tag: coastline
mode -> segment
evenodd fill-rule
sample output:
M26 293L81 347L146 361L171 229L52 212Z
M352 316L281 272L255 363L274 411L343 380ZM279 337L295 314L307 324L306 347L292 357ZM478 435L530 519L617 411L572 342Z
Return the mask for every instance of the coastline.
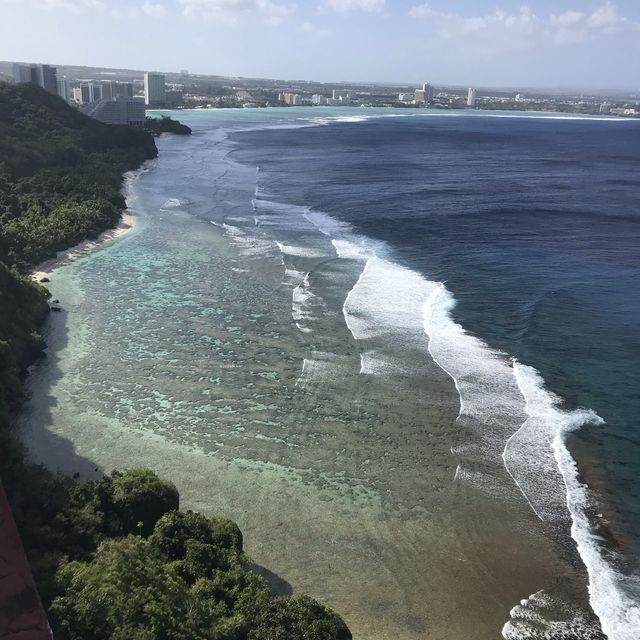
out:
M130 232L136 226L136 217L133 212L132 208L135 198L133 191L133 185L140 176L151 168L155 160L147 160L138 168L124 173L121 192L125 199L126 206L116 227L104 231L96 239L86 239L75 245L65 250L57 252L56 256L45 261L36 266L30 273L30 277L37 282L41 282L43 278L48 278L54 270L65 264L69 263Z

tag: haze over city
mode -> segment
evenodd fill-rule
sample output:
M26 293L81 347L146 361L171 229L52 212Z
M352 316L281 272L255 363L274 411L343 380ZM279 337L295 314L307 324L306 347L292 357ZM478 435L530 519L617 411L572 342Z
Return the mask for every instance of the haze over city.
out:
M640 5L631 0L613 2L568 0L539 0L526 5L514 0L482 1L358 0L165 0L137 2L89 0L0 0L0 59L165 70L188 68L191 72L239 76L312 79L322 81L417 82L427 78L436 83L484 86L523 86L636 90L638 82L633 61L640 55Z

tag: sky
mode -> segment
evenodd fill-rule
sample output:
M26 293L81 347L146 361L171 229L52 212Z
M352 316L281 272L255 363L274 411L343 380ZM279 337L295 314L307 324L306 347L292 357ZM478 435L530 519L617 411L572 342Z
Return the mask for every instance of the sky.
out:
M0 0L0 60L172 71L188 69L191 73L324 81L418 83L488 87L526 87L640 90L640 0L530 0L527 4L514 0L262 0Z

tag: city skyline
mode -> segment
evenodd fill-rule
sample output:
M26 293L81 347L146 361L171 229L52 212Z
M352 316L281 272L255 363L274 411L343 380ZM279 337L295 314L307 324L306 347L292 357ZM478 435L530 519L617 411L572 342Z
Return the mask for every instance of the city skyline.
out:
M527 7L511 0L494 2L397 0L322 0L292 4L283 0L149 0L132 4L117 0L107 3L97 0L0 0L3 19L0 25L0 60L35 60L51 63L173 71L183 68L202 74L343 82L420 83L427 76L433 84L638 90L640 84L630 61L640 54L640 7L630 0L613 2L564 0L560 3L540 0ZM118 47L113 47L114 32L118 33Z

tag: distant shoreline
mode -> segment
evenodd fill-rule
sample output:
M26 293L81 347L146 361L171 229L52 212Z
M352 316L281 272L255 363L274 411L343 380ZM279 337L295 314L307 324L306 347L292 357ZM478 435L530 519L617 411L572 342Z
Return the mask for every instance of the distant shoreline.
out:
M107 243L128 233L135 227L136 217L131 208L135 199L133 192L133 185L138 178L152 167L153 160L147 160L137 169L126 172L123 176L122 194L125 198L126 206L116 227L104 231L96 239L86 239L68 249L58 252L55 257L49 259L39 264L30 272L30 276L34 281L41 282L43 278L48 278L54 270L92 252Z

